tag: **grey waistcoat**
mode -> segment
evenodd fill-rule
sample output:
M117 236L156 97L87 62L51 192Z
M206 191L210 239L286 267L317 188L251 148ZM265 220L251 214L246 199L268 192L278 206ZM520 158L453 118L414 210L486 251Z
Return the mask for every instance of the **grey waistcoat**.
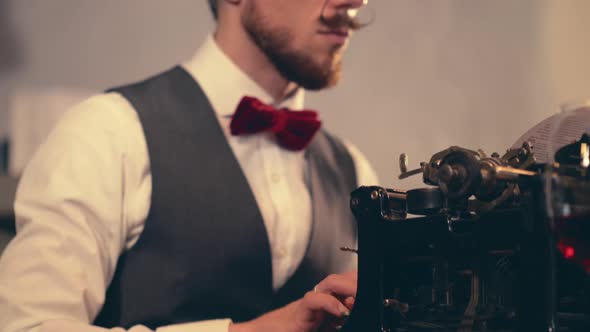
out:
M120 257L115 274L107 293L106 302L94 324L105 327L145 325L151 328L172 324L228 317L236 321L249 320L300 297L330 273L343 272L341 267L352 258L339 251L338 247L353 244L356 238L356 227L348 206L349 194L357 185L353 160L342 143L324 131L318 132L306 153L313 210L313 224L309 247L301 265L284 287L277 292L273 291L270 247L264 223L250 187L221 129L211 105L200 87L185 70L178 67L142 82L113 90L127 98L137 111L146 137L152 177L152 193L150 209L143 232L135 245Z

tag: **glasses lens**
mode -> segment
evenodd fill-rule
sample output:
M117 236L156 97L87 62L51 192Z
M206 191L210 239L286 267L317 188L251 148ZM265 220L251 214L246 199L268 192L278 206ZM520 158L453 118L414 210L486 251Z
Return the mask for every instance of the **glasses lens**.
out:
M360 26L366 26L370 24L374 21L375 16L375 12L374 12L372 7L368 4L368 0L365 0L363 6L356 8L352 8L347 10L347 16L355 20Z

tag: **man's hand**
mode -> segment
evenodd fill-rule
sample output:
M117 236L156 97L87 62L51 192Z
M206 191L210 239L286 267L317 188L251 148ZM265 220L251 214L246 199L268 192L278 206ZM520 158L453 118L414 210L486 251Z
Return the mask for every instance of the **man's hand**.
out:
M357 287L357 270L341 275L331 275L319 283L314 289L307 292L303 298L291 303L286 306L266 314L249 322L231 325L228 332L314 332L319 331L326 332L338 330L343 322L347 318L354 303Z

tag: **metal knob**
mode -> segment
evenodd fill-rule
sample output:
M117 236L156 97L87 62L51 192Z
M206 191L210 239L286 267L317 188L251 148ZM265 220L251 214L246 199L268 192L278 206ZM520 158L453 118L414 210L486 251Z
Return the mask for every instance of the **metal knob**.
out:
M399 158L399 165L401 173L407 173L408 167L408 156L406 153L402 153Z

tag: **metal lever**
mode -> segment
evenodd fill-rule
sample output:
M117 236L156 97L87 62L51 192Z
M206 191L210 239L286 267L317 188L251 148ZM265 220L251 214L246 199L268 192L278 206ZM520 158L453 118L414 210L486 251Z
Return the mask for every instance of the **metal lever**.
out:
M588 168L590 165L590 146L586 143L581 143L580 150L581 161L580 166L584 168Z
M353 249L348 247L341 247L340 250L344 252L349 252L353 253L358 254L358 250L357 249Z
M421 167L410 171L408 171L408 161L409 159L407 154L406 153L402 153L399 158L399 165L401 174L399 175L398 179L404 179L411 176L422 173L423 171L423 163L421 163Z

